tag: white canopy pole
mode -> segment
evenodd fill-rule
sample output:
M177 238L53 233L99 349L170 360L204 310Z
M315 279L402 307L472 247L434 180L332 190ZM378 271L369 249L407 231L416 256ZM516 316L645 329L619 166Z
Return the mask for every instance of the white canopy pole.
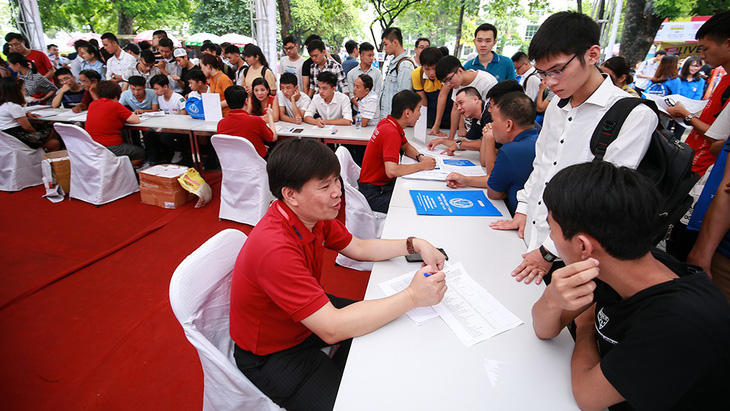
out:
M256 16L254 20L256 28L255 36L258 45L261 49L269 64L270 69L277 75L277 56L276 41L277 37L276 22L276 0L255 0L255 10Z
M43 51L45 52L46 48L42 23L39 11L37 0L17 0L18 4L16 19L19 31L29 40L31 48Z

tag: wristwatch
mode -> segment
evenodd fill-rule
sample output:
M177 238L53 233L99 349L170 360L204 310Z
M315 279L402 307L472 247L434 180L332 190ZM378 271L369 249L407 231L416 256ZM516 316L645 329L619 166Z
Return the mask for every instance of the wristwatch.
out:
M426 156L422 153L420 153L416 155L416 160L420 162L420 157L422 156Z
M463 140L457 140L456 143L457 149L461 150L461 146L463 142Z
M551 263L558 259L558 256L554 255L543 246L539 246L539 250L544 260Z
M691 119L695 117L694 115L690 114L684 118L683 121L685 125L691 126Z
M413 245L413 239L414 241L415 237L411 236L406 239L406 245L408 254L412 254L416 253L415 249Z

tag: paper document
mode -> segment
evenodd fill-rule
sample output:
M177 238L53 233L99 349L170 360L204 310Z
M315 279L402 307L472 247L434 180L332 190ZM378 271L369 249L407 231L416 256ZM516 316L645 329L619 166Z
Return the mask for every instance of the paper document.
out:
M67 109L59 108L54 109L52 108L48 108L43 110L37 111L33 111L33 113L41 118L45 118L49 117L63 114L68 112L68 110Z
M44 110L51 109L52 107L48 105L34 105L32 106L24 106L23 108L26 113L40 110Z
M661 96L649 94L645 94L646 98L653 101L657 104L657 108L664 114L668 116L669 114L666 110L668 106L666 101L670 99L682 104L691 114L696 114L703 110L709 100L693 100L681 95L675 94L667 96ZM675 118L673 119L683 125L683 118Z
M142 119L156 117L164 117L165 113L162 111L156 111L154 112L148 112L142 113L139 117Z
M68 117L68 121L75 121L82 122L86 122L87 118L87 112L84 112Z
M423 106L420 109L420 116L416 123L414 127L414 139L426 145L427 133L427 107Z
M434 151L430 151L422 148L419 152L428 156L434 157L437 163L436 168L432 170L425 170L404 176L402 178L420 180L424 180L445 181L447 176L453 172L459 173L466 176L487 176L486 172L478 163L471 160L465 159L455 156L449 156L438 154ZM417 162L405 156L402 157L401 164L411 164Z
M386 295L391 296L407 288L410 284L417 270L416 270L379 284L379 286ZM407 316L415 323L419 326L430 319L436 318L440 315L431 307L419 307L406 313Z
M452 216L486 216L493 217L502 215L496 207L487 199L482 190L450 190L446 191L432 190L410 190L410 195L414 203L417 215Z
M223 118L222 113L221 101L219 93L202 93L202 97L204 116L205 121L218 121Z

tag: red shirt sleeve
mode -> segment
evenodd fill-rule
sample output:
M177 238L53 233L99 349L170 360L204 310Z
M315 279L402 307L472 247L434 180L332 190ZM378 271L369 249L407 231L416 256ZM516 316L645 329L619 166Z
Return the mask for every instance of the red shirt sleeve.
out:
M117 103L115 106L117 113L118 118L124 122L133 114L132 112L121 104Z
M332 250L339 251L347 247L351 243L353 236L347 229L343 223L339 220L335 219L333 220L324 221L323 232L325 239L325 247Z
M53 67L48 56L44 53L41 52L41 57L40 59L42 63L41 63L45 68L46 73L52 69Z
M384 134L385 139L382 143L382 150L383 162L388 161L398 163L400 156L400 150L402 146L405 142L405 137L401 137L397 132L393 131L389 131L385 136Z
M263 119L257 118L261 121L257 122L259 123L259 134L262 140L264 141L273 142L273 134L272 130L267 127L266 123Z
M91 93L87 90L85 90L83 95L82 97L81 104L83 104L87 106L88 107L91 103L93 100Z

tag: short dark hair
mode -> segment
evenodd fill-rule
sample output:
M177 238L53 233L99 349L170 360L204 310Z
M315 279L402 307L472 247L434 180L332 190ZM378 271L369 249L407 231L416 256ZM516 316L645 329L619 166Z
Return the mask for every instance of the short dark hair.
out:
M315 179L321 180L333 176L338 176L340 172L340 164L334 152L322 143L313 139L299 139L293 138L280 141L270 153L267 163L267 171L271 193L279 200L283 200L282 189L289 188L299 192L308 181Z
M224 51L225 54L241 54L241 51L238 46L232 44L228 46L227 46Z
M392 106L391 113L392 117L396 119L400 119L403 115L406 109L413 110L414 112L421 100L420 96L415 92L411 90L402 90L394 95L392 101Z
M167 38L168 36L166 32L167 31L161 30L156 30L153 32L153 36L162 36L163 38Z
M703 24L698 30L695 37L697 40L707 37L719 44L721 43L730 37L730 11L724 11L715 15L714 15Z
M443 57L444 56L450 55L448 47L444 46L441 46L437 48L441 51Z
M512 79L507 79L509 80L504 80L496 84L487 92L486 99L489 99L490 104L498 104L502 97L507 94L513 92L524 92L523 87L516 80Z
M476 88L471 86L467 86L462 88L457 91L456 95L465 94L469 96L475 97L481 100L482 98L481 93Z
M514 63L518 62L524 59L529 59L526 53L521 51L517 51L511 58L511 59L513 62Z
M620 56L616 56L610 58L603 62L602 66L604 66L611 70L616 76L618 78L624 75L626 76L625 84L629 84L633 82L633 78L630 73L630 68L628 62L625 57ZM696 76L699 77L699 70Z
M107 32L101 35L101 39L103 40L105 39L110 41L113 42L119 43L118 38L114 34L110 32Z
M645 256L653 246L653 239L658 226L661 200L660 195L655 186L648 178L637 172L625 167L618 168L609 162L602 161L573 165L558 172L550 181L544 191L543 199L554 220L561 228L564 238L570 239L579 234L584 233L593 237L606 251L609 255L620 260L634 260Z
M103 98L112 99L119 98L121 94L121 88L116 82L110 81L100 81L96 89L99 98Z
M207 65L212 67L212 68L220 70L222 68L222 64L223 64L219 58L215 56L209 54L205 54L201 56L200 61L200 66Z
M225 89L224 93L224 97L230 109L242 109L246 102L248 95L245 88L239 85L232 85Z
M530 59L534 61L560 54L571 55L576 55L581 64L585 64L584 53L593 46L600 44L600 29L597 23L585 14L571 11L564 11L553 14L545 20L535 34L529 46L528 54Z
M140 46L134 43L130 43L126 45L123 48L124 51L130 51L135 54L139 55L141 51Z
M326 50L326 46L322 40L313 40L307 44L307 49L310 54L315 50L319 50L323 52Z
M138 48L139 46L140 51L152 49L152 44L148 41L144 40L138 43Z
M317 77L318 84L319 83L324 83L328 84L332 87L335 88L337 85L337 78L335 74L331 72L327 71L322 71Z
M188 71L185 78L185 81L191 80L204 83L208 80L207 79L204 73L199 69L195 69Z
M169 82L168 77L162 74L158 74L154 76L149 80L149 82L151 87L154 87L154 85L158 85L162 87L168 86L169 88Z
M22 34L14 32L10 32L5 35L5 42L9 42L13 40L18 40L24 43L25 39L25 38Z
M359 52L362 53L366 51L373 51L376 49L375 48L371 43L367 42L364 42L359 45Z
M147 86L147 83L144 77L136 75L134 75L129 77L127 81L130 86L145 87Z
M173 41L169 38L167 37L165 37L159 40L158 46L161 47L170 48L168 49L172 50L174 49L174 45Z
M371 91L373 87L374 83L372 77L367 74L362 74L357 77L362 81L365 88Z
M313 40L322 40L321 36L320 36L316 34L312 34L306 38L304 43L305 47L309 45Z
M416 48L420 45L418 44L423 41L428 42L429 46L429 48L431 43L429 39L424 37L421 37L417 39L414 45Z
M660 49L655 52L655 56L662 55L667 55L667 54L666 50Z
M403 42L403 38L402 33L400 29L396 27L388 27L383 33L381 37L381 39L386 39L386 38L390 41L392 41L397 40L402 46Z
M47 45L47 50L50 50L51 47L59 47L55 44L51 43L52 44Z
M88 79L93 82L99 82L102 80L100 75L97 71L93 70L84 70L79 73L79 75L84 75Z
M55 71L55 76L58 77L62 75L69 75L73 76L73 74L70 69L63 67L61 67Z
M297 76L293 73L286 72L281 74L280 80L280 84L290 84L296 86L298 85L298 80Z
M352 54L353 52L354 51L358 49L358 43L353 40L348 40L345 44L345 48L348 54Z
M285 46L290 43L297 44L294 37L295 36L289 35L285 37L284 37L282 41L282 45Z
M513 91L502 96L499 100L499 102L494 105L503 117L513 120L518 126L524 127L533 126L536 118L536 109L535 104L530 97L521 91Z
M200 47L201 52L209 50L214 51L212 52L217 53L216 46L214 43L210 42L204 42Z
M494 35L494 37L496 40L498 32L497 29L494 25L487 23L483 23L476 28L474 33L474 37L476 37L478 32L483 31L492 31Z
M438 62L443 56L441 52L438 48L434 47L426 47L421 53L419 59L422 66L435 66Z
M435 71L436 71L436 76L438 80L442 81L450 74L457 71L458 69L463 67L459 59L455 56L447 55L438 60Z
M150 64L155 63L156 59L155 60L155 55L151 50L147 49L148 50L141 50L139 60L141 60L148 64Z
M73 43L73 47L78 51L78 49L82 46L89 44L90 44L88 41L79 39L81 40L77 40Z

